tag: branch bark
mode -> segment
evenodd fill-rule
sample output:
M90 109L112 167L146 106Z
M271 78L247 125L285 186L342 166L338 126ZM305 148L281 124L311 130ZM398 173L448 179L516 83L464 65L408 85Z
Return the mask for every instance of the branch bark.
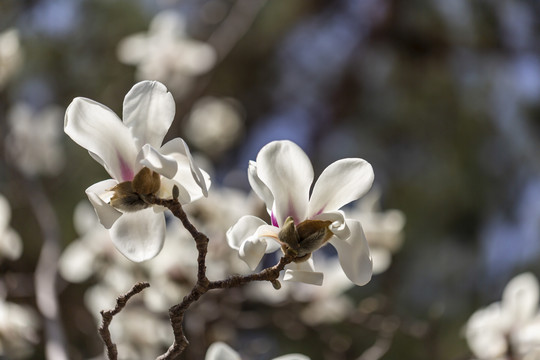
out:
M141 282L134 285L130 291L124 295L118 297L116 305L114 309L107 311L101 311L102 319L102 324L98 330L101 337L106 346L107 354L108 359L113 360L117 360L118 356L118 353L116 345L111 339L111 335L109 330L109 326L112 321L113 317L119 313L126 305L130 298L139 293L146 288L147 288L151 285L145 282Z
M183 225L190 233L195 240L198 252L198 268L197 281L188 295L184 297L181 303L174 306L169 309L169 315L174 335L174 342L169 348L167 352L157 358L157 360L164 360L177 359L183 352L189 344L184 332L183 325L184 314L192 304L198 300L204 294L210 290L238 287L247 283L254 281L271 281L275 287L280 273L287 264L291 263L295 258L291 255L284 255L275 266L263 270L259 273L241 276L232 276L223 280L213 281L209 281L206 275L206 258L209 240L207 236L197 230L189 220L181 205L177 199L165 200L152 196L148 196L145 200L151 204L163 206L167 208L178 218L182 221Z

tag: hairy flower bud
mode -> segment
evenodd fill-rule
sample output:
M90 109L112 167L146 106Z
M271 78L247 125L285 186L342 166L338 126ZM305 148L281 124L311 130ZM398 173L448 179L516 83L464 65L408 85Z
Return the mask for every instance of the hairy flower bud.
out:
M114 193L110 201L111 205L114 207L124 211L131 212L141 210L150 206L144 199L144 197L156 193L160 187L160 178L159 174L145 167L137 173L132 181L127 181L120 183L111 189Z
M139 194L146 195L154 194L159 190L160 186L160 175L146 167L143 167L135 176L132 182L132 187L134 192Z
M278 235L280 242L285 253L292 253L296 257L295 262L301 262L307 260L311 255L311 253L325 244L333 235L329 228L332 222L331 221L311 220L305 220L296 226L292 217L288 217Z

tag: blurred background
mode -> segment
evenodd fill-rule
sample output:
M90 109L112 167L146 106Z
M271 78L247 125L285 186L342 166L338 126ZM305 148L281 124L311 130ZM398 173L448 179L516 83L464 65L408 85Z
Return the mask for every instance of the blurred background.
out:
M137 81L146 79L163 81L176 99L176 118L165 140L181 136L213 179L211 196L187 207L196 224L211 237L210 277L214 279L247 270L227 245L223 233L244 214L264 214L264 206L251 194L245 170L262 146L272 140L289 139L300 145L312 160L316 175L336 159L360 156L371 163L375 172L374 191L346 210L360 217L373 250L376 273L368 286L353 287L328 274L322 287L286 285L278 292L269 283L207 294L188 314L185 325L191 344L184 359L202 359L212 341L225 341L246 359L269 359L295 351L317 359L471 359L462 329L473 311L499 299L506 282L522 271L540 272L540 51L539 34L540 3L528 0L295 0L0 0L0 351L0 359L103 359L103 346L97 333L99 310L112 308L116 296L126 292L136 281L150 280L151 288L138 295L114 321L111 329L122 359L151 359L164 352L173 341L166 310L179 301L193 282L196 255L187 235L171 217L168 222L167 251L144 264L131 264L114 249L106 231L99 226L83 190L108 176L100 165L63 133L63 113L73 98L81 95L104 104L121 116L123 97Z

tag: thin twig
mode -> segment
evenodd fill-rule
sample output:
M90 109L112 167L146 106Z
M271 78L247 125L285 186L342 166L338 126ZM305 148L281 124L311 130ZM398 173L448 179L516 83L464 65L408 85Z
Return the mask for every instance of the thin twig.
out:
M111 336L109 329L109 326L114 316L118 314L126 305L130 298L139 293L146 288L147 288L151 285L146 282L139 282L133 286L131 290L124 295L119 296L117 299L115 308L111 310L107 311L101 311L102 319L102 323L98 331L106 347L108 359L113 360L117 360L118 354L116 344L112 341Z
M184 332L183 325L184 315L188 308L204 294L210 290L237 287L253 281L269 281L275 284L280 273L286 265L293 261L294 257L290 255L286 255L281 258L278 264L270 268L265 269L258 273L249 275L239 276L232 276L225 280L213 281L209 281L206 275L206 267L205 262L209 240L207 236L197 230L194 225L190 222L180 203L176 199L166 200L152 196L148 196L145 200L151 204L161 205L168 208L175 216L181 220L184 226L191 234L195 240L198 252L198 271L197 282L188 295L184 297L181 303L174 306L169 309L169 314L174 336L174 342L169 348L167 352L157 358L157 360L176 359L186 348L189 344Z

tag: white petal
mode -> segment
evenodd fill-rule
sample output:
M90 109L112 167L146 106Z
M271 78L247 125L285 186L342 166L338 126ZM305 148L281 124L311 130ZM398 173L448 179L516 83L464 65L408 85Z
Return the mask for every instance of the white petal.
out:
M81 200L76 206L74 210L73 217L73 221L75 230L78 235L82 235L87 233L97 225L98 219L92 206L89 202L85 200Z
M345 215L343 211L332 211L321 213L310 218L313 220L332 221L330 228L334 235L338 236L340 238L344 239L350 237L350 230L345 219Z
M465 334L468 345L475 356L481 359L495 359L503 356L507 352L508 346L506 338L506 334L508 330L507 317L502 310L500 303L494 303L483 309L477 311L471 316L466 325Z
M205 43L185 40L185 41L176 43L176 49L177 53L181 53L184 55L174 64L177 72L186 72L193 75L197 75L204 74L212 68L216 62L217 58L217 54L213 47Z
M277 358L272 359L274 360L310 360L310 358L304 355L300 354L287 354L289 355L284 355Z
M321 286L323 284L324 274L321 272L316 272L314 268L313 258L309 258L307 261L296 263L295 262L285 265L285 272L283 280L286 281L302 282L308 284Z
M138 162L142 165L170 179L174 177L177 171L178 167L177 161L171 156L166 156L161 154L154 148L149 144L145 144L142 149L138 156Z
M248 265L251 270L255 270L259 264L262 258L266 252L267 246L267 241L256 236L252 236L247 238L241 245L239 251L239 257Z
M518 325L532 318L536 313L538 308L539 294L539 286L536 277L531 273L523 273L513 278L506 286L502 296L502 305L504 310L513 320L514 324Z
M310 160L300 147L290 141L274 141L264 146L257 156L257 174L260 179L270 190L274 198L274 204L275 214L278 224L282 225L288 216L292 216L297 224L306 218L310 187L313 180L313 169Z
M148 260L156 256L162 249L165 237L165 218L163 213L155 213L152 208L136 211L136 212L123 214L115 223L112 227L110 232L113 243L120 252L130 260L137 262Z
M64 279L70 282L77 283L85 281L92 275L95 270L96 254L86 244L81 241L73 241L63 252L58 263L60 273Z
M267 243L266 253L271 253L281 248L278 238L278 236L280 229L274 226L265 224L258 228L255 234L258 238L264 239Z
M211 344L206 353L205 360L241 360L241 359L237 352L230 347L226 344L222 342L216 342Z
M143 59L147 52L148 42L149 41L147 35L143 33L137 33L129 36L120 41L117 50L117 55L120 62L127 64L134 65L139 63Z
M169 155L176 160L178 168L174 180L181 184L190 193L192 200L200 199L202 196L207 197L208 195L208 189L210 186L210 180L208 174L202 170L195 164L187 145L181 138L175 138L162 146L159 152L164 155Z
M531 356L524 359L536 360L540 359L540 316L537 316L522 326L518 328L512 332L511 337L512 348L515 352L517 354L523 355L532 353L537 350L536 357Z
M324 211L338 210L343 206L359 198L369 190L373 182L374 177L373 170L370 164L363 159L353 158L339 160L333 163L326 168L318 179L314 186L309 205L309 217Z
M172 94L168 92L166 87L162 84L156 81L143 81L138 83L129 91L124 100L123 109L123 117L125 125L130 129L133 136L139 149L145 144L149 144L156 148L159 148L174 118L176 108Z
M64 125L64 131L68 135L78 144L92 153L94 157L101 159L101 163L112 177L120 182L132 179L137 169L135 163L137 152L134 141L128 129L116 115L112 110L92 100L84 98L75 98L66 110Z
M87 188L85 191L90 201L94 207L96 213L101 223L105 228L109 229L122 214L122 213L109 204L105 194L110 193L109 190L119 183L115 180L109 179L97 183ZM108 197L112 196L112 192Z
M359 221L347 219L347 224L350 229L351 233L349 237L345 239L333 236L329 241L337 250L340 263L345 273L350 280L357 285L364 285L370 281L372 274L372 261L367 241Z
M0 233L0 258L4 257L9 259L14 260L18 259L21 255L23 250L23 243L19 235L14 229L8 228L2 233Z
M385 272L389 268L392 259L391 254L386 248L382 247L370 247L370 253L372 258L373 266L373 274L379 274Z
M255 234L260 226L266 225L266 222L259 218L251 215L246 215L241 218L227 231L226 235L227 241L230 247L238 251L244 240L251 236Z
M273 206L274 200L272 193L268 187L261 181L257 174L257 165L255 161L250 161L248 169L248 178L250 185L255 193L265 202L267 209L271 210Z
M157 194L157 196L163 199L169 199L173 197L173 193L172 192L175 185L178 187L179 192L178 201L183 205L191 203L193 199L190 194L183 185L178 182L174 180L167 179L166 177L161 177L161 183L159 191Z
M0 194L0 232L7 228L11 217L11 208L8 201L7 200L4 196Z
M301 282L314 285L321 286L323 283L324 274L319 272L307 271L302 270L286 269L283 280L288 281Z

